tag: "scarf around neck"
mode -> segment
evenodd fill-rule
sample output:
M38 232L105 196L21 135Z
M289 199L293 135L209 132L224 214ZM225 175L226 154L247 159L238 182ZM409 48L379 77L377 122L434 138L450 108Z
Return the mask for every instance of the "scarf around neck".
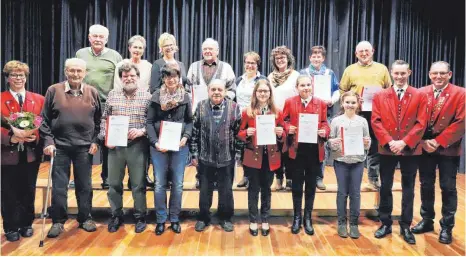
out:
M172 109L178 106L184 99L185 91L183 87L179 86L174 93L170 93L165 84L163 84L160 91L160 102L162 110L165 111Z
M293 69L287 69L283 72L279 72L278 70L274 70L272 73L272 84L276 87L277 87L281 85L286 81L293 71Z

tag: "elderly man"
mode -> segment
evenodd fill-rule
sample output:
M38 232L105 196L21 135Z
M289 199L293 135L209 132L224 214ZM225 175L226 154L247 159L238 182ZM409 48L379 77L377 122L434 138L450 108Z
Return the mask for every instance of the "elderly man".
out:
M423 149L422 154L419 160L419 168L421 188L421 211L422 221L412 228L412 233L422 233L433 231L433 220L435 217L434 205L435 201L435 191L436 171L437 165L439 170L439 179L442 197L442 219L440 219L440 224L441 228L439 238L439 243L450 244L452 241L452 232L455 222L455 215L457 208L457 200L456 177L459 161L459 157L462 153L461 148L461 142L465 132L465 89L449 83L452 73L450 66L447 62L440 61L432 63L429 73L432 84L419 90L427 94L428 110L428 117L427 128L421 143Z
M128 168L128 172L131 179L131 186L135 209L134 216L136 220L135 232L140 233L144 231L146 227L146 223L145 219L146 209L145 173L147 164L148 152L148 141L146 136L146 118L151 96L147 89L138 87L138 82L140 74L138 68L133 63L125 62L118 69L118 73L122 83L122 88L114 89L109 93L101 122L101 128L99 136L99 140L104 140L107 132L105 126L106 120L113 116L128 116L132 118L129 121L129 130L127 135L120 135L128 138L127 147L116 147L107 142L104 143L109 149L108 159L109 163L109 175L108 179L109 185L108 197L112 212L112 216L108 226L108 232L116 232L123 223L123 181L126 165Z
M85 83L96 88L99 94L100 100L104 108L108 94L114 88L114 78L116 66L119 62L123 60L120 54L114 50L104 47L108 41L109 31L106 27L96 24L91 26L90 25L88 38L91 46L81 49L76 52L76 57L84 60L87 64L87 74L84 80ZM108 176L108 161L107 163L108 150L104 145L101 152L102 164L102 171L101 175L102 179L102 186L104 189L108 188L107 178Z
M192 164L195 166L199 165L200 183L200 196L199 203L200 211L198 219L194 229L199 232L204 230L210 224L210 215L209 210L212 204L212 199L214 186L214 182L218 182L218 215L220 219L220 224L223 229L228 232L233 231L233 224L230 222L234 212L234 202L233 198L232 187L234 172L236 135L239 129L241 114L239 106L234 102L225 98L226 92L226 88L225 81L213 79L208 86L208 91L209 99L200 102L197 107L194 117L194 121L193 134L191 140L191 152L193 157Z
M203 60L192 63L189 68L187 75L188 83L192 86L191 90L194 97L193 100L193 111L195 111L197 104L200 100L205 100L200 96L207 95L207 87L213 79L220 79L226 81L226 97L231 100L235 99L236 93L235 75L231 65L218 59L219 49L219 45L217 41L211 38L207 38L202 44L202 50ZM196 188L199 188L199 172L196 176Z
M371 44L367 41L361 41L356 47L355 55L359 61L347 67L344 72L339 85L340 94L351 90L361 95L364 87L376 87L387 88L392 85L387 67L380 63L373 61L374 50ZM379 156L377 148L378 144L371 125L371 111L364 111L359 114L366 119L369 125L369 129L371 140L371 146L367 158L367 165L370 184L376 189L380 189L379 172L380 167L379 162Z
M380 189L380 207L379 212L382 225L375 233L376 238L383 238L392 231L392 225L391 212L393 208L393 202L392 189L395 170L398 163L400 164L402 185L402 202L400 226L400 233L405 241L410 244L415 244L415 237L409 229L413 218L414 186L418 165L417 161L423 149L419 143L425 130L427 121L427 100L425 94L408 84L408 79L411 74L408 63L398 59L391 66L391 75L394 81L395 85L376 94L373 101L372 126L376 137L379 143L381 188Z
M96 231L96 226L91 217L92 199L92 183L91 179L92 167L92 156L98 151L98 140L97 136L99 132L101 115L101 105L97 89L83 82L86 72L86 64L83 60L76 58L66 59L65 66L65 73L67 80L49 87L46 93L44 106L41 114L44 120L40 129L40 135L44 142L44 154L48 155L55 154L52 177L53 182L51 216L53 224L47 236L51 238L58 237L62 233L67 217L67 202L68 184L70 176L70 166L73 162L73 170L76 186L75 192L78 205L78 217L79 227L88 232Z

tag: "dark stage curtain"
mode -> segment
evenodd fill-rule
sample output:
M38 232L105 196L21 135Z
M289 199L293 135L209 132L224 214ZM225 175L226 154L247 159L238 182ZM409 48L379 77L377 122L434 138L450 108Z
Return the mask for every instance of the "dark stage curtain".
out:
M128 57L126 41L133 35L140 34L147 39L146 59L152 62L159 58L157 39L162 32L171 32L177 39L181 51L176 56L188 67L193 62L201 58L201 42L208 37L212 37L220 42L220 59L229 62L238 76L243 73L242 54L253 49L261 55L264 62L260 70L266 76L271 70L268 54L275 46L286 45L291 48L296 58L296 70L308 66L309 47L318 44L324 45L328 51L326 63L341 78L344 68L355 61L354 50L358 41L365 40L372 42L376 51L373 59L387 65L397 59L404 59L412 65L413 73L410 83L419 87L429 83L428 70L432 61L443 60L450 62L453 73L452 83L464 86L465 46L465 2L456 0L239 0L84 0L3 0L1 4L2 14L2 67L9 60L16 59L28 63L32 69L28 84L29 90L43 94L51 84L64 80L63 68L65 59L74 56L77 50L89 45L87 37L89 26L97 22L108 27L110 31L108 46L120 52L124 57ZM2 79L2 91L6 80Z

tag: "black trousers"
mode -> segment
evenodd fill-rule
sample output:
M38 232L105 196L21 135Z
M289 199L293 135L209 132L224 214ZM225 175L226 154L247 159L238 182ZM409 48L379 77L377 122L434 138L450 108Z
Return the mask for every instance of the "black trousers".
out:
M359 115L365 118L368 123L369 128L369 132L371 140L371 143L366 160L367 161L368 179L374 181L378 181L379 177L380 169L380 155L378 152L378 141L374 133L371 123L371 116L372 112L368 111L363 111L365 112L360 112Z
M380 155L380 174L381 180L379 213L380 219L384 225L391 226L393 222L391 215L393 208L393 200L392 189L395 169L399 161L402 178L402 202L401 219L399 223L402 228L409 228L412 222L413 215L414 188L419 156L402 156Z
M274 172L270 171L267 155L264 154L261 169L251 168L252 167L243 166L244 169L248 171L249 178L248 197L248 201L249 219L251 223L256 223L258 220L258 206L259 192L261 196L261 211L260 209L262 223L267 223L270 214L271 202L271 186L273 182L274 176Z
M67 201L68 185L70 177L70 171L71 163L73 163L73 170L75 182L75 191L78 207L78 212L77 221L82 223L91 217L92 201L93 197L91 175L92 165L92 155L88 154L89 146L80 146L62 147L58 146L56 152L53 168L52 177L53 182L51 216L53 223L65 223L68 218L67 209Z
M317 148L315 150L298 152L297 156L295 160L289 160L293 162L292 179L292 194L294 213L295 216L301 216L302 207L303 189L303 184L305 184L304 194L305 200L305 215L311 215L313 208L314 201L315 197L316 185L316 180L317 176L320 172L321 167L321 163L319 162Z
M40 164L40 160L28 163L26 157L26 151L20 153L20 159L18 165L1 165L1 213L3 221L3 228L6 233L12 231L17 231L19 228L31 226L34 219L34 206L36 187L36 181Z
M435 189L436 171L437 165L439 170L439 177L442 199L442 218L440 221L441 226L445 228L452 228L455 223L454 219L456 214L458 197L457 199L456 179L459 160L459 156L445 156L423 152L419 160L419 168L421 188L421 209L420 213L423 219L432 220L435 218L434 204L435 202Z
M218 186L218 209L217 213L220 220L230 221L234 213L234 202L232 189L234 168L234 163L227 166L218 168L205 165L201 162L199 162L199 167L198 171L200 176L200 195L199 204L200 212L197 220L203 221L206 223L210 223L210 209L212 205L212 201L214 188L214 182L217 182Z
M293 179L292 178L292 163L294 163L290 160L288 152L284 152L286 153L281 153L281 167L275 171L276 177L278 179L284 179L284 174L287 180Z

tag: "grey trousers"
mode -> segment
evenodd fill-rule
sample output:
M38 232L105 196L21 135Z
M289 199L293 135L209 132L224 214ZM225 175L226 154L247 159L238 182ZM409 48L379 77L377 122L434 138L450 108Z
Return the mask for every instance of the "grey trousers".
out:
M126 147L116 147L113 149L109 149L108 160L108 177L109 189L107 194L112 212L112 216L123 216L123 200L123 180L125 173L126 166L128 167L128 171L131 182L133 201L134 199L134 215L136 219L144 218L147 209L146 196L145 174L147 165L148 151L148 142L146 138L141 137L132 142Z

